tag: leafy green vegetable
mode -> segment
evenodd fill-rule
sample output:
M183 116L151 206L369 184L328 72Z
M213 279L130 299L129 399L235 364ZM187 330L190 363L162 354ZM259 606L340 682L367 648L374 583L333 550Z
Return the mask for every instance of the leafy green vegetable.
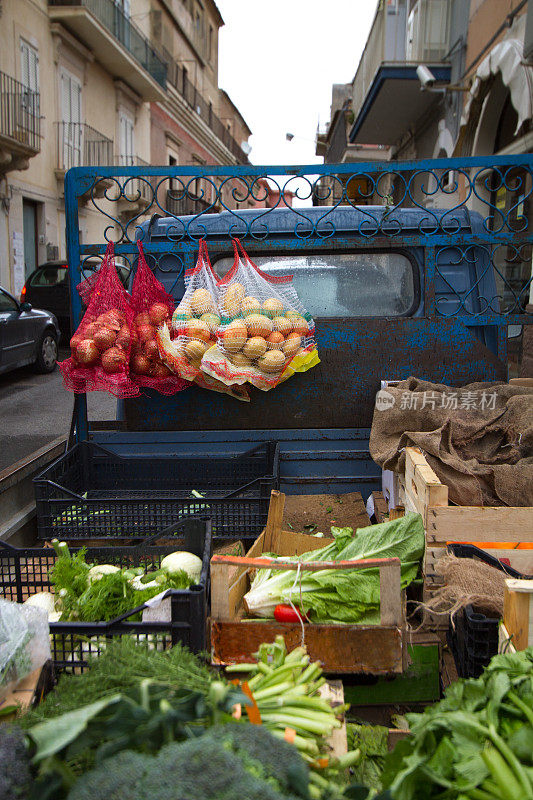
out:
M194 580L183 570L169 571L162 569L144 574L144 570L137 568L98 572L97 566L86 563L87 548L82 548L75 556L71 555L67 545L54 539L53 543L58 556L49 574L50 579L55 588L61 613L61 620L108 621L127 613L140 606L148 600L168 589L187 589ZM132 621L140 620L143 612L138 612L128 618Z
M200 657L192 654L187 648L180 644L162 652L155 650L145 643L139 643L127 636L107 642L106 648L98 658L94 658L88 670L81 675L63 674L54 690L47 695L43 702L20 717L19 724L26 729L43 720L50 719L78 707L135 687L144 678L153 678L171 688L185 688L207 693L214 677Z
M524 800L533 798L533 780L532 759L533 729L531 725L533 702L533 647L525 651L495 657L478 680L462 680L450 686L443 700L419 714L406 715L413 735L397 745L393 753L386 757L382 781L384 786L389 787L395 800L424 800L432 798L471 800Z
M58 800L75 782L80 756L84 757L82 771L124 750L132 749L144 753L155 753L167 743L199 735L207 728L219 722L232 721L231 712L236 703L249 702L244 694L230 685L212 683L207 694L180 688L172 690L152 679L145 679L127 693L112 695L64 714L52 720L42 722L27 730L27 736L32 745L32 762L38 770L38 777L33 791L34 797L40 797L39 792L51 783L57 786L58 779L63 791L53 796Z
M382 790L381 775L384 764L384 758L388 753L388 731L387 727L364 724L348 723L347 727L348 750L360 749L362 758L352 767L351 772L353 779L361 784L377 791Z
M265 777L263 768L242 743L237 750L214 738L201 736L182 743L172 743L162 748L155 757L139 755L130 751L126 751L105 761L78 781L68 794L68 800L181 800L274 800L294 800L296 792L285 791L276 775ZM250 730L251 737L263 741L270 736L258 726L248 726ZM270 749L279 748L278 758L280 765L284 762L286 743L272 742ZM307 792L302 791L299 797L308 798ZM306 790L305 774L301 780Z
M378 567L354 571L327 569L316 572L302 572L296 581L294 571L274 569L257 570L250 590L245 596L245 605L250 613L256 616L271 618L277 604L295 602L314 622L327 621L350 623L363 621L368 624L379 624L380 619L379 610L380 588ZM280 559L286 561L334 561L397 557L401 559L401 581L403 589L416 578L424 551L425 539L422 517L416 514L408 514L403 518L357 530L355 537L351 528L331 528L335 541L319 550L307 552L297 557Z

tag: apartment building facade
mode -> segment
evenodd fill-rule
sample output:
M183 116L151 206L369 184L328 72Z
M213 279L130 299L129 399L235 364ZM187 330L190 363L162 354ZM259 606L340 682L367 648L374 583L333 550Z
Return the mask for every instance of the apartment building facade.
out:
M456 156L514 155L533 152L533 0L380 0L370 33L352 83L333 87L331 117L327 130L317 137L317 152L328 162L431 159ZM352 203L418 205L429 209L454 207L460 197L472 211L478 211L497 229L499 212L520 230L533 230L533 212L531 176L527 170L517 168L502 181L501 176L479 175L474 192L468 190L460 174L448 170L441 173L438 181L421 174L410 179L408 197L402 182L391 176L378 182L372 179L350 180ZM532 255L530 246L513 249L496 247L492 256L502 308L511 307L518 301L526 311L533 313ZM515 374L533 376L533 326L509 326L510 352L516 353ZM425 80L417 70L422 64L426 69Z
M63 182L66 170L74 166L124 166L246 163L249 129L234 105L228 115L227 95L218 89L218 31L223 21L213 0L4 0L0 5L0 284L18 296L27 276L43 261L65 257L65 215ZM198 213L189 191L177 210L170 206L166 194L155 196L147 182L132 181L113 205L113 214L122 224L145 213ZM80 206L80 234L82 241L103 239L103 215L94 209L94 202L106 210L106 192L115 197L117 189L111 182L102 184L95 196ZM219 116L231 117L226 126Z

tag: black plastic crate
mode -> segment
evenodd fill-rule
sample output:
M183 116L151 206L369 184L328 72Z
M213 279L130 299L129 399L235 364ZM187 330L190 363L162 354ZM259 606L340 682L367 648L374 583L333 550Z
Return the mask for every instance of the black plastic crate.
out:
M139 539L153 534L191 515L207 515L213 520L213 541L242 539L250 544L260 534L266 523L271 490L279 488L279 445L274 442L261 443L242 453L193 456L175 454L160 456L146 455L120 456L93 442L82 442L69 450L34 479L39 537L43 539L58 537L66 540ZM192 495L194 491L202 493L201 499Z
M520 579L533 579L533 575L528 575L521 573L510 565L504 563L487 552L474 545L458 543L450 543L447 547L447 551L459 558L471 558L479 560L486 564L504 572L510 577Z
M210 582L210 561L212 553L211 520L197 516L183 521L177 525L176 539L170 546L143 542L137 545L100 547L90 547L88 559L100 563L110 563L121 567L147 565L157 569L163 557L177 549L188 550L202 559L202 569L199 583L184 590L169 590L171 605L171 620L163 622L128 621L128 617L138 612L140 607L111 622L50 622L51 646L54 666L58 671L80 672L86 668L90 656L99 655L109 639L127 634L162 651L180 641L194 652L206 650L206 632ZM49 590L51 585L48 576L57 556L54 548L16 548L0 540L0 597L15 602L22 602L36 592ZM70 552L78 552L75 547Z
M459 678L475 678L479 677L492 658L498 651L498 633L500 618L496 617L490 617L468 605L456 614L454 620L454 625L450 624L447 635L447 641L454 657Z
M454 623L450 622L447 634L447 641L454 658L459 677L468 678L478 678L493 656L497 654L499 641L498 634L500 618L488 616L480 610L468 605L454 616ZM470 558L478 560L504 572L514 578L528 578L512 567L503 563L493 556L474 545L462 544L448 544L448 551L459 558Z

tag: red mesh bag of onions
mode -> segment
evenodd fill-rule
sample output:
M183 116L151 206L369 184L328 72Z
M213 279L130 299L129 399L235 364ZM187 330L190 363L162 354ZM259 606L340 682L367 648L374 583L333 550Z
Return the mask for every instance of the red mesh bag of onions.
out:
M138 242L139 256L131 297L131 304L134 316L134 322L130 363L131 380L140 387L153 389L165 395L171 395L190 387L190 383L175 375L164 362L160 355L156 337L158 328L165 324L170 325L174 308L174 301L154 275L146 261L141 242Z
M64 383L67 389L76 393L83 393L93 391L107 391L120 398L131 397L139 394L139 387L131 381L129 369L133 315L129 296L122 286L115 267L113 243L109 243L99 273L98 278L88 299L88 307L79 326L70 342L71 357L59 364L63 377Z

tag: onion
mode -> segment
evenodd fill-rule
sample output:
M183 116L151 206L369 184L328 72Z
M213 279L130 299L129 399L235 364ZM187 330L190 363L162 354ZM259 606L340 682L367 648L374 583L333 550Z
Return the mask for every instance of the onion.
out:
M88 339L93 337L95 333L100 327L96 322L91 322L85 328L80 336L83 339Z
M93 335L94 342L100 351L104 351L107 350L114 345L117 337L117 333L109 327L102 327Z
M163 323L169 316L169 312L168 308L165 304L161 303L154 303L150 308L148 313L150 322L157 327Z
M141 354L134 356L131 363L132 365L132 370L135 374L142 375L149 375L152 369L152 364L146 356Z
M120 310L116 309L112 309L104 314L104 324L113 329L119 331L125 321L125 316Z
M121 328L117 337L116 342L117 346L124 350L127 350L130 344L131 339L129 327L125 323Z
M145 324L147 325L142 325L137 328L137 336L141 342L145 342L151 339L154 339L156 332L153 326L149 324Z
M105 372L110 373L115 373L123 369L126 363L126 358L124 352L117 347L111 347L102 354L102 366Z
M86 366L93 364L98 360L100 353L97 347L92 339L83 339L78 345L76 349L76 356L80 363Z
M152 374L154 378L162 378L171 376L173 374L166 365L161 363L157 363L154 367Z
M138 314L137 314L134 320L136 326L139 327L143 325L147 325L150 324L150 320L149 315L147 312L142 312Z
M75 335L71 338L70 342L70 346L73 356L75 352L77 347L82 340L79 335Z
M159 351L157 343L154 339L150 339L145 342L144 347L144 351L147 357L152 360L155 360L159 358Z

